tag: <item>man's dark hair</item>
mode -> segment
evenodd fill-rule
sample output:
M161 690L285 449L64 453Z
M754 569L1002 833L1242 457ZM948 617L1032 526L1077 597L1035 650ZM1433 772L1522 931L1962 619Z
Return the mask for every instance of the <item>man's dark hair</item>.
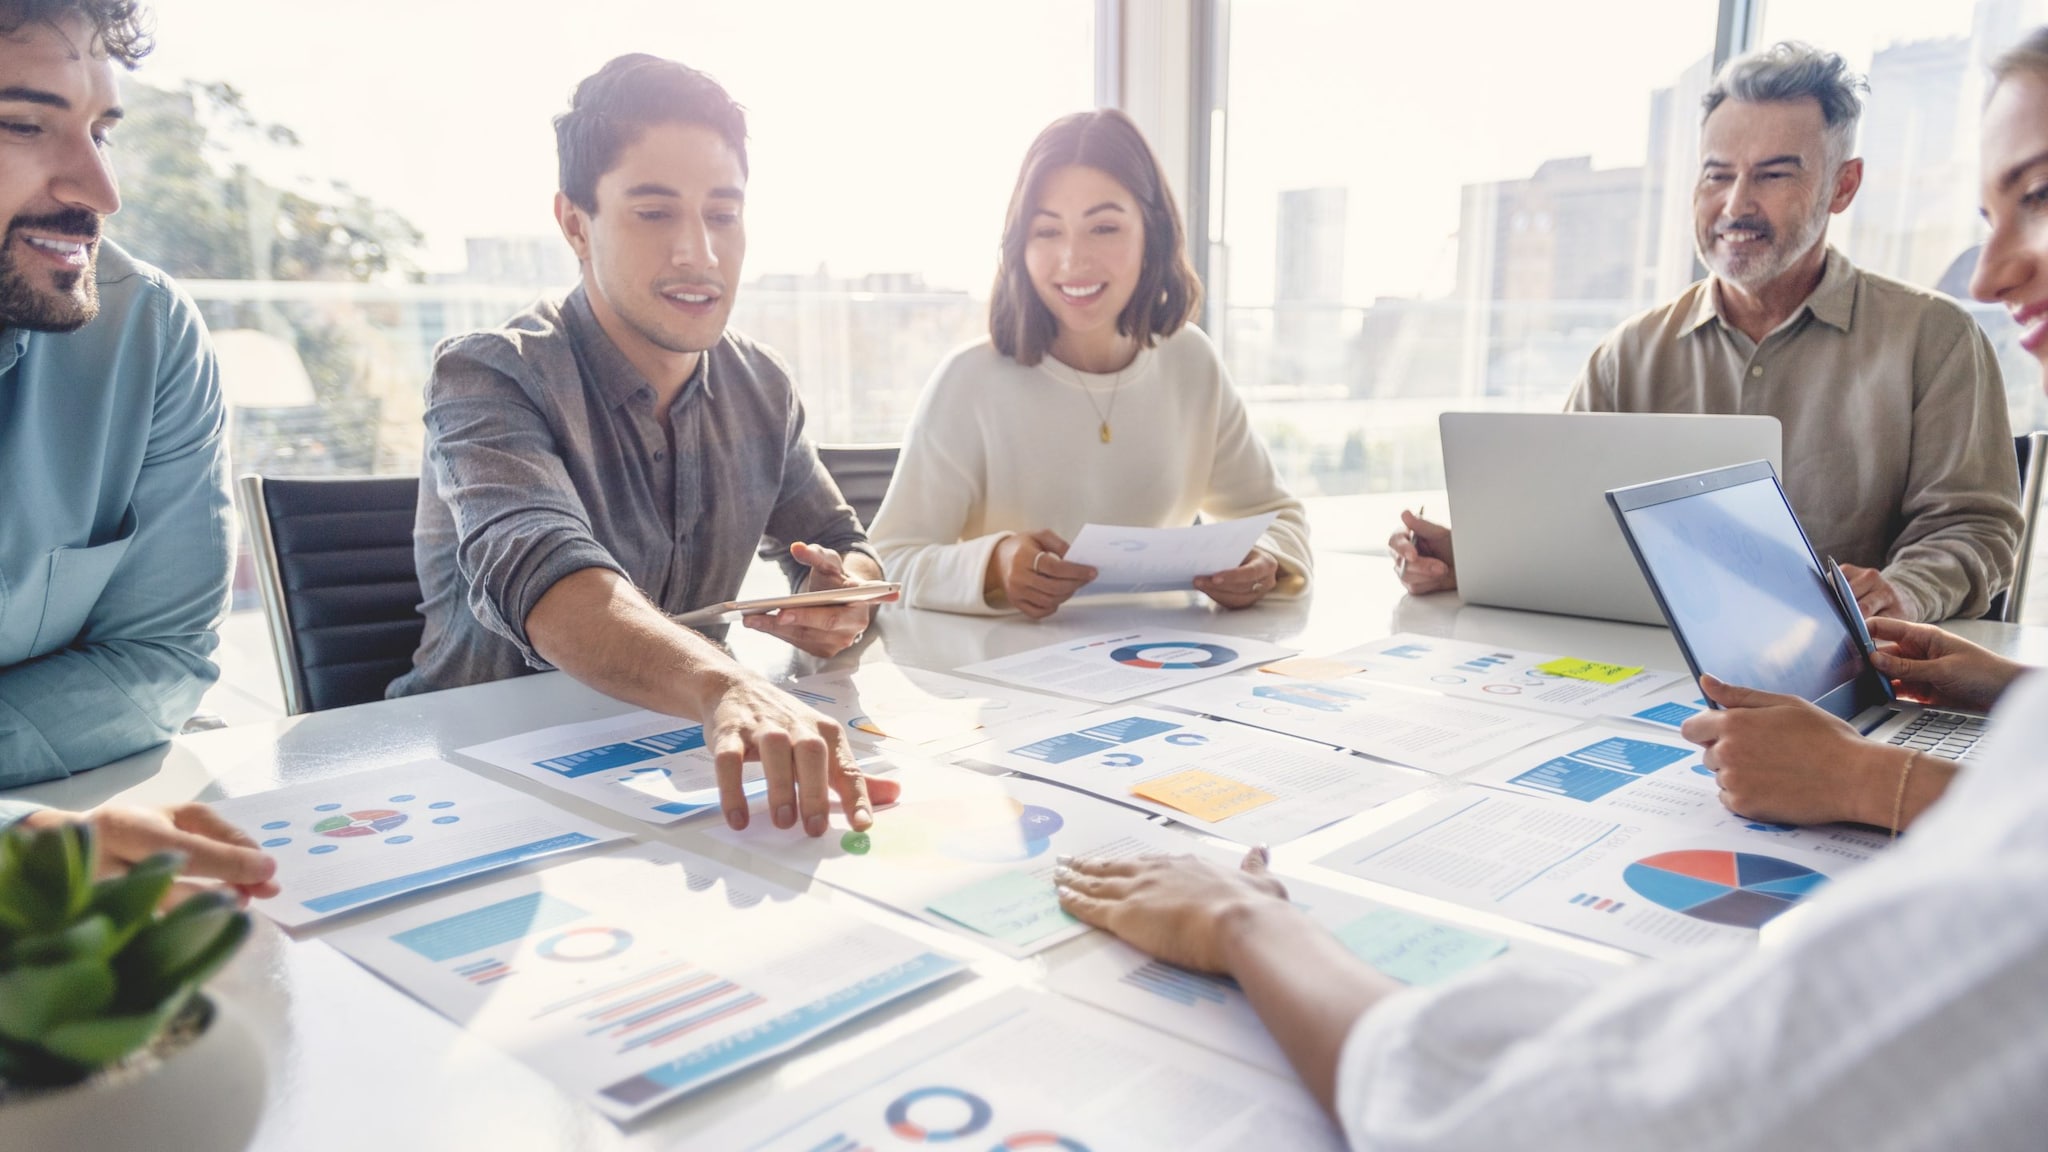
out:
M577 86L569 110L555 118L559 166L559 190L586 212L596 212L595 188L599 178L616 164L622 151L649 125L680 122L703 125L718 133L737 155L743 175L748 171L745 112L710 76L679 63L644 54L629 54L613 59Z
M135 0L0 0L0 36L14 37L26 28L39 25L55 25L68 16L75 14L82 17L91 28L94 40L109 58L132 70L155 46L145 13Z

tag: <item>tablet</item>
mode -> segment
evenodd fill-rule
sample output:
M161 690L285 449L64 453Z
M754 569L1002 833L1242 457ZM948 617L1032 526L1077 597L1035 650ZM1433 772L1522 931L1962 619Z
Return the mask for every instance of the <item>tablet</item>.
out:
M719 622L736 616L765 613L787 608L834 606L895 600L901 592L901 584L897 582L871 582L857 585L748 600L736 600L708 606L672 617L678 623L693 627Z

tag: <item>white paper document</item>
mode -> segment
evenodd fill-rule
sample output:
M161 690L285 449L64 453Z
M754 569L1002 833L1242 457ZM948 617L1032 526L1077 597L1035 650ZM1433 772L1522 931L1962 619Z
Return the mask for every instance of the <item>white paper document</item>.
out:
M959 756L1036 776L1139 807L1242 844L1280 844L1424 786L1431 779L1425 775L1263 729L1128 704L1070 720L1009 726L993 734L991 741L960 751Z
M1081 589L1079 595L1145 592L1191 588L1194 578L1239 567L1276 518L1276 512L1241 519L1174 528L1127 527L1086 524L1071 543L1065 557L1068 562L1095 568L1099 576Z
M283 925L300 926L386 899L541 857L621 838L622 833L560 811L539 800L440 760L405 764L216 802L218 814L248 834L276 860L280 896L255 902L254 907Z
M1512 753L1464 778L1468 782L1531 795L1548 796L1622 816L1647 816L1670 820L1701 830L1731 827L1770 831L1785 831L1785 826L1756 823L1730 813L1720 801L1718 783L1701 760L1701 749L1668 732L1660 733L1634 727L1588 726Z
M1833 878L1872 857L1884 844L1882 837L1840 827L1777 834L1738 827L1701 831L1671 821L1597 808L1566 799L1514 795L1472 786L1316 861L1324 867L1395 887L1472 906L1651 956L1671 955L1717 941L1754 939L1758 930Z
M1617 703L1672 684L1684 673L1646 669L1608 669L1628 673L1607 681L1559 675L1541 668L1565 657L1470 642L1404 633L1340 652L1330 659L1355 666L1357 677L1439 692L1449 695L1585 719L1604 718Z
M790 694L840 722L855 745L874 745L887 739L928 751L942 750L978 740L984 727L1041 718L1079 715L1091 706L1081 702L895 664L875 663L802 677L786 687Z
M1696 683L1689 675L1667 686L1635 697L1615 700L1607 704L1607 715L1673 731L1681 727L1691 717L1711 709L1711 705L1700 692Z
M1290 1152L1340 1152L1346 1146L1338 1130L1293 1076L1278 1076L1187 1044L1082 1004L1026 990L1012 990L962 1011L810 1083L802 1084L714 1129L692 1147L773 1152L909 1152L937 1146L982 1152L1104 1152L1145 1149L1210 1152L1268 1149Z
M1134 811L1037 781L992 777L924 759L894 756L897 767L889 776L903 787L901 802L875 812L875 824L864 832L851 831L835 802L828 834L818 839L775 828L761 815L742 832L720 825L705 828L705 834L807 876L967 936L1014 957L1031 954L1089 930L1060 909L1052 880L1057 855L1115 857L1186 850L1186 840Z
M1106 703L1115 703L1218 676L1290 655L1295 650L1257 640L1172 629L1142 628L1064 641L1013 655L961 667L958 671L1026 688Z
M1457 700L1357 679L1315 681L1254 671L1176 689L1151 698L1151 702L1195 711L1215 717L1333 745L1433 773L1454 774L1573 727L1577 721L1475 701Z
M886 928L722 864L662 845L642 846L489 885L347 928L327 941L455 1022L510 1053L615 1119L624 1120L781 1052L962 969L960 962Z
M1293 1076L1291 1065L1236 983L1228 978L1192 972L1167 964L1119 941L1110 941L1083 956L1060 965L1047 975L1047 985L1056 991L1282 1075ZM1289 898L1365 963L1406 984L1427 985L1446 980L1510 950L1510 941L1289 877L1286 882ZM1552 956L1557 954L1521 945L1515 951Z
M557 726L460 749L459 753L553 787L604 807L654 824L669 824L719 807L713 758L706 748L702 724L650 711L638 710L603 719ZM745 776L749 796L766 791L759 763L748 763Z

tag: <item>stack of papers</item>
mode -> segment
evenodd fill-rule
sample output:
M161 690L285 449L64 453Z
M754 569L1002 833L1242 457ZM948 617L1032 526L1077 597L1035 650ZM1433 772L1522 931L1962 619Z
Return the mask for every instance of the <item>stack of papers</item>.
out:
M1141 628L1056 643L1013 655L962 667L959 671L1020 687L1105 703L1115 703L1219 676L1292 654L1295 650L1256 640L1179 630Z

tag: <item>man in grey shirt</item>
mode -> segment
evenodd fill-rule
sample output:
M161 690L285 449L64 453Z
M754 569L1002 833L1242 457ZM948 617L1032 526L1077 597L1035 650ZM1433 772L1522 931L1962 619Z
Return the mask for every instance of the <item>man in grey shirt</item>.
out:
M1771 415L1784 426L1784 488L1817 550L1841 560L1865 615L1927 620L1980 615L2012 578L2020 518L2016 461L1999 370L1990 344L1965 311L1944 296L1859 270L1825 243L1828 218L1849 208L1863 176L1863 161L1853 158L1861 83L1834 54L1790 42L1729 62L1704 99L1700 172L1694 198L1699 256L1713 273L1670 302L1624 322L1595 352L1567 405L1573 410ZM1450 530L1410 515L1389 543L1406 586L1418 594L1456 586Z
M839 726L744 669L706 639L668 617L734 597L757 545L783 563L793 587L814 591L882 578L861 526L805 437L803 410L783 364L769 351L726 328L744 257L745 124L742 111L712 79L676 63L635 54L614 60L578 86L570 111L556 119L561 176L555 216L580 261L581 283L563 299L540 302L498 329L453 338L441 346L427 391L425 461L415 543L428 623L412 669L389 687L395 697L557 668L619 700L704 721L728 823L745 827L744 762L761 762L774 824L824 834L829 789L838 793L854 827L868 826L873 803L893 800L895 785L859 775ZM843 650L867 627L870 609L858 606L788 610L746 622L821 657Z

